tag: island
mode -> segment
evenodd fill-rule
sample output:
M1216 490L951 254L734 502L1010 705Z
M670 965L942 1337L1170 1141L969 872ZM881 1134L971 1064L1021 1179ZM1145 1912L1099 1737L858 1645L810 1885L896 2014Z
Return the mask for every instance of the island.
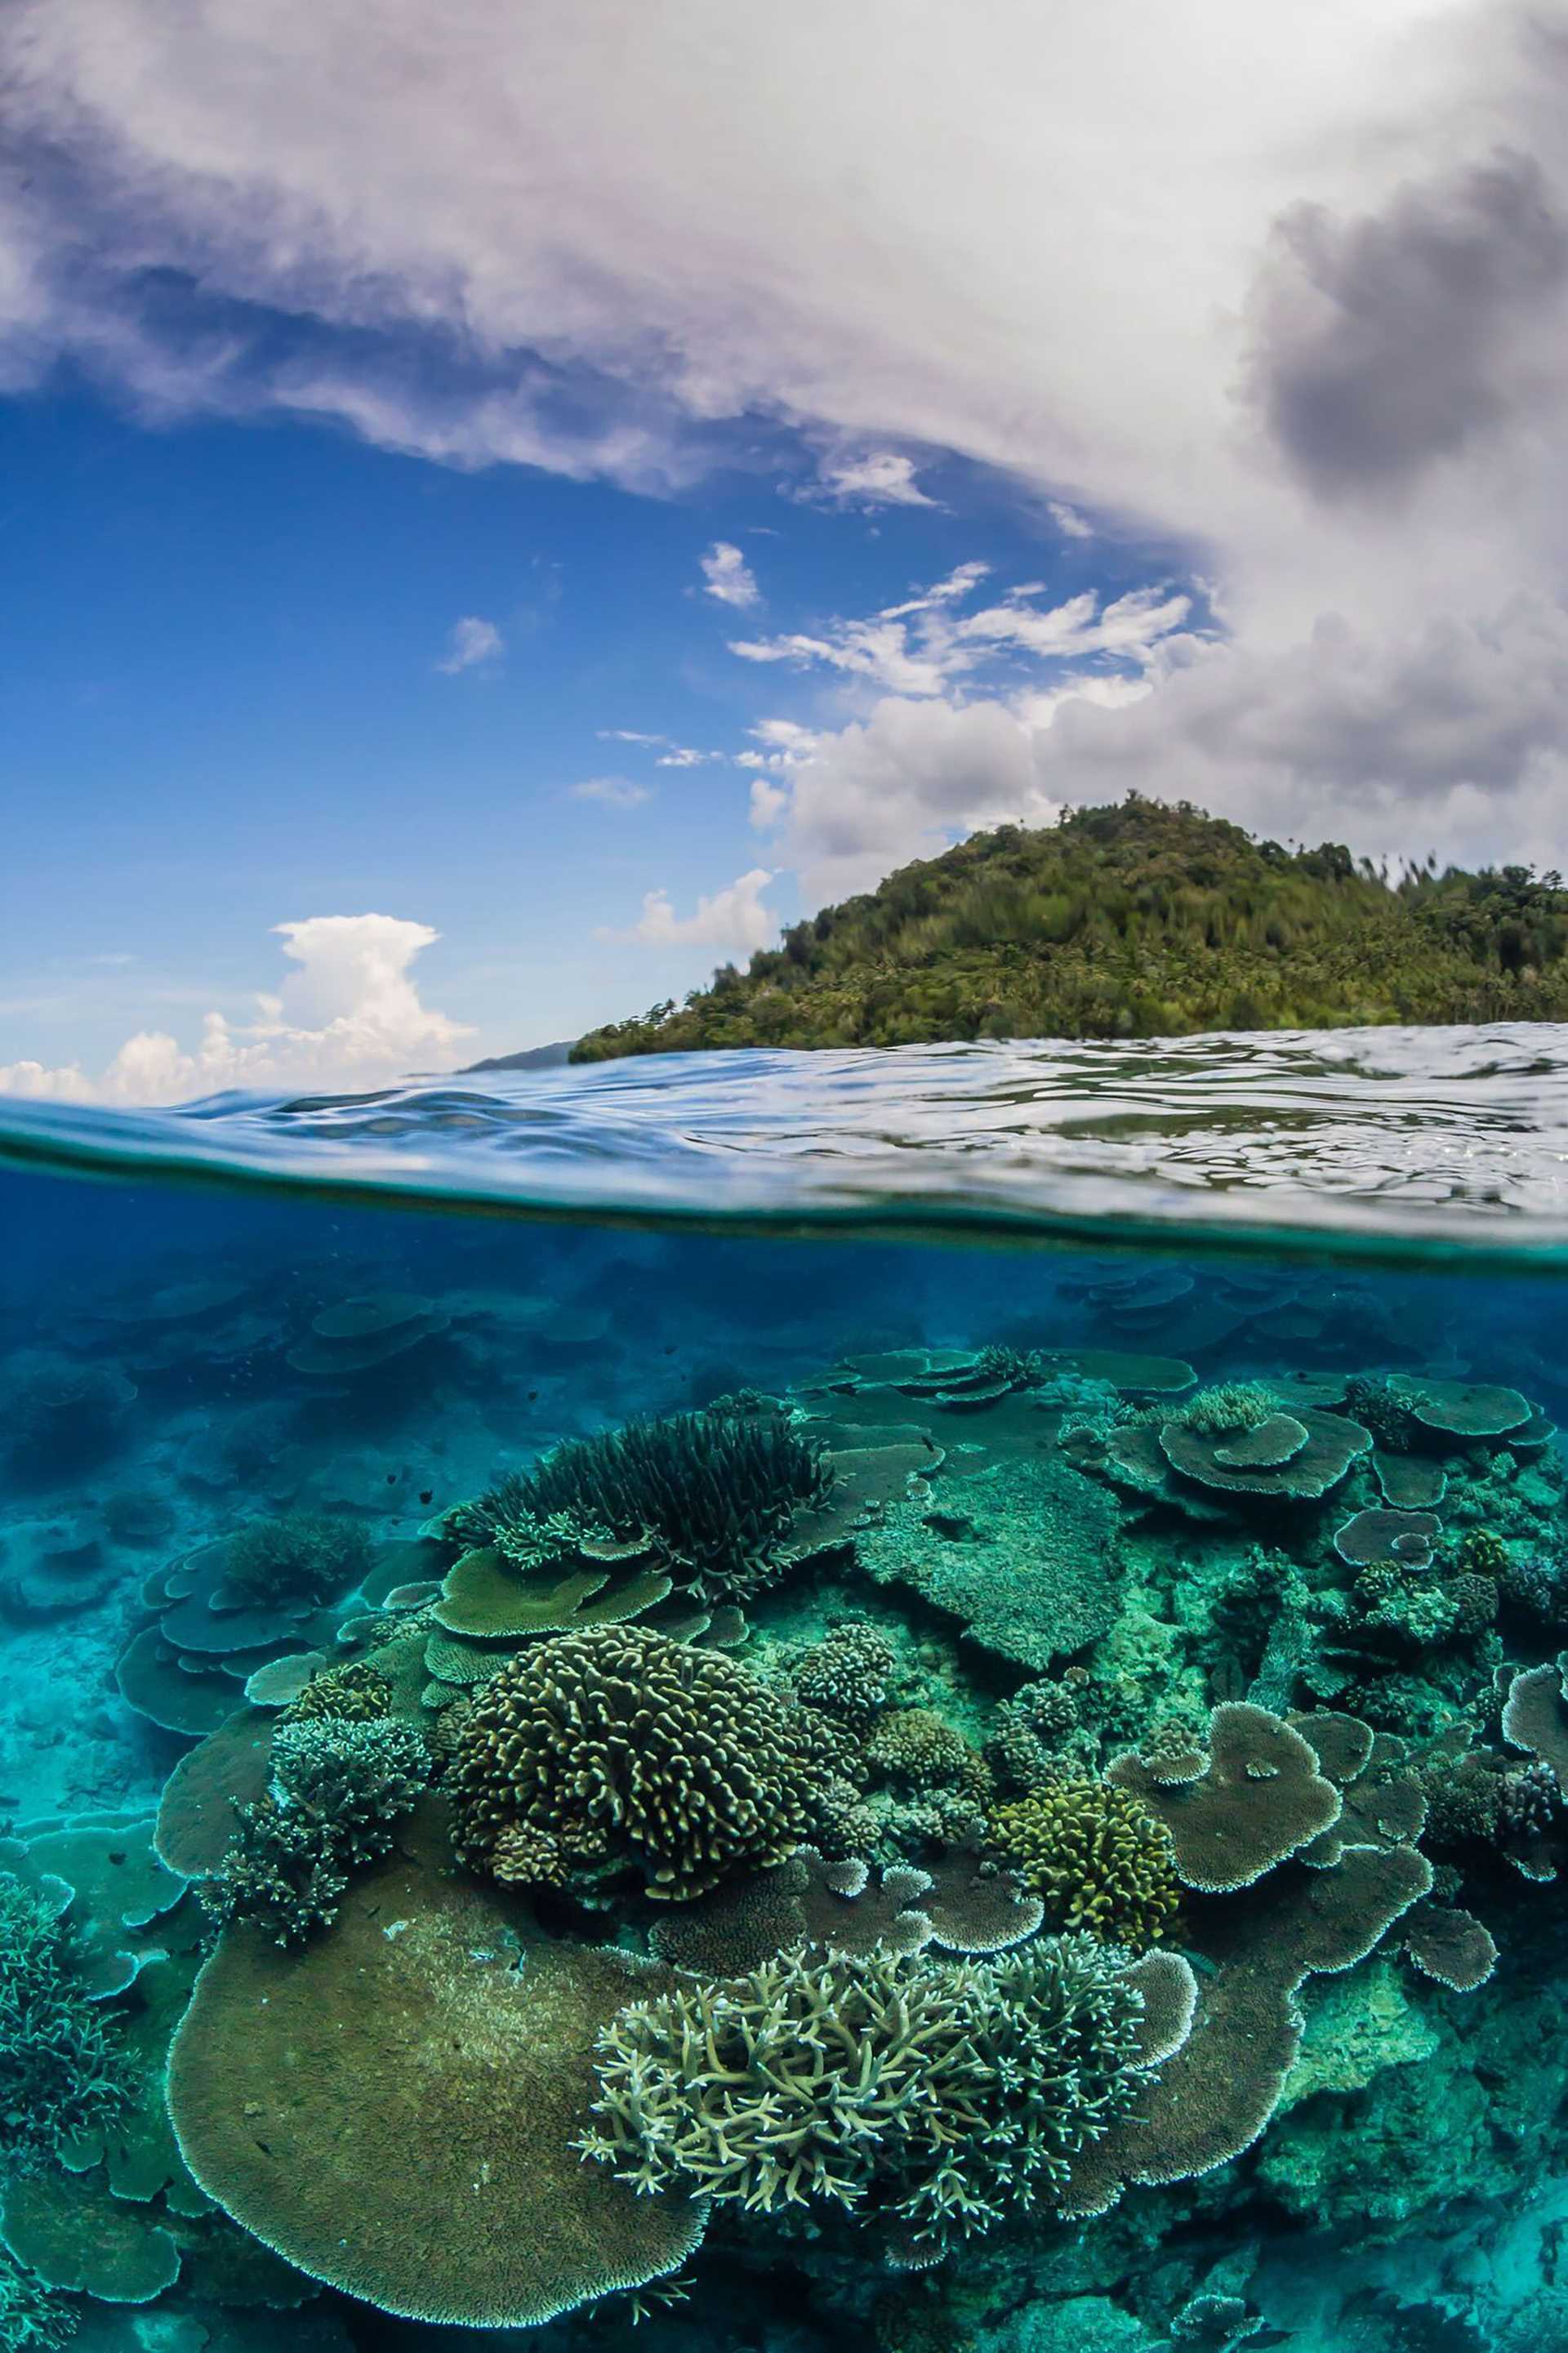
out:
M1394 873L1336 843L1289 849L1184 804L1132 796L1120 805L1073 809L1052 828L997 827L894 872L875 889L787 927L777 946L719 969L708 987L591 1031L571 1049L574 1063L646 1053L752 1047L818 1049L1031 1037L1121 1038L1389 1024L1449 1024L1568 1018L1568 895L1558 874L1513 864L1475 872L1426 860Z

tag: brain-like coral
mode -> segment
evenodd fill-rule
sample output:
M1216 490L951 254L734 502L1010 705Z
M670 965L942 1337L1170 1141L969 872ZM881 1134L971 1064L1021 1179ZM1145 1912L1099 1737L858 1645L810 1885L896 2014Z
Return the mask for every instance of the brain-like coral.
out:
M698 1411L640 1423L563 1445L525 1473L514 1473L448 1517L448 1529L460 1542L494 1549L525 1573L568 1559L585 1546L595 1560L620 1545L644 1547L683 1582L710 1582L717 1589L745 1593L771 1581L787 1563L797 1524L826 1505L835 1482L822 1442L803 1435L784 1417Z
M1045 1903L1047 1923L1059 1928L1086 1932L1139 1951L1160 1940L1177 1910L1181 1894L1171 1832L1133 1793L1095 1779L1065 1779L1040 1784L1022 1798L998 1807L990 1819L990 1840Z
M897 1658L889 1637L874 1625L859 1622L837 1626L807 1651L795 1673L796 1696L805 1704L857 1727L864 1727L889 1700Z
M583 2136L584 2153L613 2164L645 2191L682 2186L757 2211L822 2202L857 2210L931 2254L1014 2213L1051 2208L1068 2187L1075 2157L1128 2111L1147 2078L1138 2031L1143 2005L1118 1957L1085 1936L1042 1940L993 1962L962 1964L876 1950L859 1958L793 1950L736 1981L692 1982L624 2010L599 2036L597 2123Z
M680 1902L705 1893L731 1872L779 1862L809 1835L807 1767L795 1713L788 1703L721 1652L702 1651L636 1627L617 1625L531 1644L479 1691L461 1729L447 1776L461 1852L475 1867L522 1882L569 1881L584 1892L605 1878L637 1873L653 1898Z

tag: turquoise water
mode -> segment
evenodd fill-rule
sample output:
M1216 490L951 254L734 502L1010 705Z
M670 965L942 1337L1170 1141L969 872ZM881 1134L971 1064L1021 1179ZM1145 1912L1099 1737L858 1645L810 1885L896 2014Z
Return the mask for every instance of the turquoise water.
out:
M467 2341L784 2353L1289 2345L1313 2353L1568 2346L1562 1881L1568 1720L1556 1659L1568 1640L1563 1039L1543 1029L671 1060L290 1103L227 1100L160 1115L0 1108L0 2346L410 2348Z

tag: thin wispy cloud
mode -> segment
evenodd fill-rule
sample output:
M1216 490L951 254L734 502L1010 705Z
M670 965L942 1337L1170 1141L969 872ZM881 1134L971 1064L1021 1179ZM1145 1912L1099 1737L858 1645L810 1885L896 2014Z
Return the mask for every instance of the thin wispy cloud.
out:
M1055 607L1038 610L1032 600L1044 592L1039 582L1028 582L1004 600L967 615L959 610L991 572L987 564L966 563L930 587L867 618L835 618L818 633L787 632L764 639L731 641L731 651L747 662L832 670L902 697L924 699L956 691L1007 654L1054 661L1112 659L1147 671L1163 642L1190 619L1194 600L1186 593L1159 586L1132 591L1103 606L1095 591L1086 591Z
M1061 501L1051 500L1047 501L1047 511L1060 533L1065 537L1075 540L1089 540L1094 537L1094 528L1074 507Z
M724 761L729 755L721 750L703 749L681 744L661 733L623 729L600 729L595 731L599 740L626 743L642 749L656 751L656 766L675 769L688 769Z
M568 786L569 796L575 799L621 809L628 809L647 803L654 797L653 786L621 776L607 776L586 778Z
M731 543L718 540L700 560L705 584L704 594L733 608L748 608L761 603L760 589L741 549Z
M452 676L499 661L505 649L501 632L495 623L477 616L459 617L451 629L446 653L435 665L442 674Z
M794 494L802 501L870 512L881 507L933 508L939 503L920 488L915 462L907 455L886 449L874 449L854 456L823 460L816 480Z

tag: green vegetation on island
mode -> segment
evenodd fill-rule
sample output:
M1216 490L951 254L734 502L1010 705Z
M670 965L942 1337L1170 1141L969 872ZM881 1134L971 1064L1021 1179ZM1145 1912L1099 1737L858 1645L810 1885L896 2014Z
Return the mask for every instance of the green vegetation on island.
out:
M721 966L710 987L588 1033L572 1050L574 1061L696 1049L753 1047L824 1048L1016 1037L1148 1037L1199 1031L1568 1018L1568 893L1557 876L1514 865L1476 872L1426 863L1394 880L1338 843L1293 851L1194 808L1132 797L1121 805L1076 810L1048 830L1003 826L897 871L877 888L787 928L778 948L755 953L747 970Z

